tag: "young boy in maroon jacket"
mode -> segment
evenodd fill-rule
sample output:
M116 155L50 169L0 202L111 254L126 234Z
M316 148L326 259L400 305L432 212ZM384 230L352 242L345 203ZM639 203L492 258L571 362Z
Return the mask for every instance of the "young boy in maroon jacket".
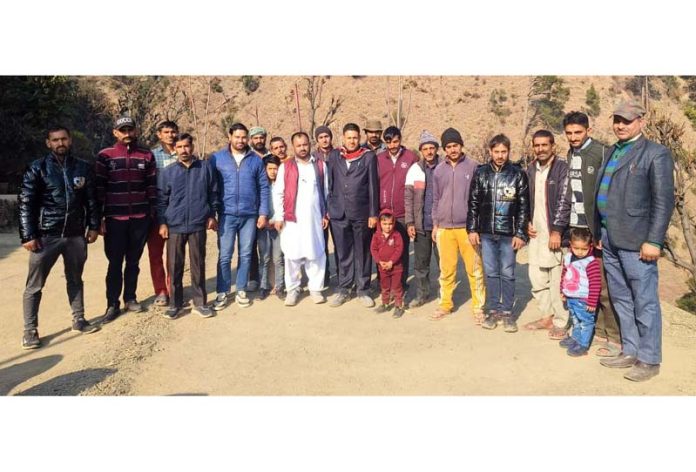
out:
M390 310L390 300L393 295L395 310L392 318L399 318L404 315L403 288L401 280L403 269L401 259L404 248L404 243L400 234L394 230L395 218L392 209L386 208L380 212L379 225L372 238L370 249L372 256L377 263L380 277L382 304L376 308L376 313L383 313Z

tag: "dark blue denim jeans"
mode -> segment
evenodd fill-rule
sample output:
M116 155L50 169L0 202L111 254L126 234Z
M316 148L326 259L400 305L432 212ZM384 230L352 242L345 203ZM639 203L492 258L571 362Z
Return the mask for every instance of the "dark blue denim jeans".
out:
M217 268L216 292L221 293L227 293L231 291L232 279L231 262L234 251L235 241L238 237L239 252L238 256L239 260L236 282L236 291L246 291L251 260L251 253L256 234L256 227L257 217L253 216L245 217L239 217L223 214L220 218L218 232L218 246L219 254Z
M619 320L623 354L637 357L641 362L649 364L661 364L662 323L658 289L658 273L657 262L644 262L639 257L640 252L620 249L611 245L606 230L602 227L601 234L603 257L610 297Z
M484 272L486 279L486 310L491 311L496 311L508 314L512 313L514 300L515 278L516 252L512 246L512 236L485 234L480 234Z
M596 312L591 312L587 311L587 305L585 300L577 298L567 298L567 306L572 319L572 336L574 340L585 348L589 347L595 326L595 320Z

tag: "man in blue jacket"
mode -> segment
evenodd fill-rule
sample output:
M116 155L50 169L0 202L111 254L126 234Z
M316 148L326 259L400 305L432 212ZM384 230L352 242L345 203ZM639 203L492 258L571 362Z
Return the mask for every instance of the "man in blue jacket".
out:
M194 306L193 311L205 318L213 316L213 312L206 306L207 300L205 279L206 229L217 230L215 215L218 207L217 180L209 162L197 158L193 153L193 137L189 134L185 133L174 138L174 146L178 161L163 169L159 175L158 184L158 205L159 235L167 241L167 271L170 275L170 306L164 313L165 318L176 319L183 306L183 276L186 245L189 246L190 267Z
M631 368L624 377L633 381L645 381L659 374L661 360L661 311L658 293L658 261L675 204L673 172L674 162L669 149L646 139L642 133L646 110L635 99L619 103L613 113L613 131L619 140L610 150L599 174L596 186L596 201L595 234L601 234L601 243L611 300L618 316L621 329L622 353L616 357L603 359L600 364L612 368Z
M343 129L343 146L330 152L327 165L328 175L328 198L327 204L332 234L338 258L338 290L330 305L337 308L349 299L352 286L356 286L358 297L365 307L374 307L374 302L369 293L372 262L370 244L373 230L377 223L379 211L379 177L376 156L374 152L359 145L360 129L355 123L347 123Z
M263 162L248 145L248 129L242 123L234 123L229 130L229 146L218 151L211 156L210 163L215 171L218 180L219 202L219 221L218 242L219 254L217 268L217 297L213 306L213 310L221 310L227 305L232 283L231 276L231 260L233 255L235 240L239 238L239 263L236 282L236 302L241 307L247 307L251 304L246 292L252 250L257 228L265 227L268 217L270 190Z

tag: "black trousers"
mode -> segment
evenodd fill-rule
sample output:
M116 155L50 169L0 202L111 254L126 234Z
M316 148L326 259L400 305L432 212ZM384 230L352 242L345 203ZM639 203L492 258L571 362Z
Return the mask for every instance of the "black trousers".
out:
M118 305L120 296L122 292L124 301L136 300L136 293L139 271L139 263L147 240L150 223L150 218L145 217L141 218L133 218L122 221L111 218L106 218L106 233L104 237L104 243L105 253L109 262L106 277L106 294L108 306ZM122 267L125 258L125 271Z
M181 308L183 304L183 274L184 270L186 245L188 244L191 281L191 286L193 294L193 304L197 307L207 304L207 294L205 284L206 231L202 230L194 233L170 233L167 242L167 264L170 277L170 306Z
M43 288L50 272L60 255L63 259L68 298L74 319L84 317L84 294L82 276L84 266L87 256L87 243L83 236L65 238L49 236L41 237L42 249L30 254L28 274L23 299L24 330L36 329L38 325L38 312Z
M349 292L355 283L358 295L369 295L372 261L370 250L370 244L373 230L368 227L367 218L358 220L352 220L345 218L338 220L330 219L331 230L338 261L337 269L338 273L338 289L343 292Z
M430 270L431 256L434 255L437 264L439 267L439 254L437 246L432 240L432 231L425 231L424 233L416 232L416 237L414 241L414 274L416 285L416 297L424 299L428 298L430 293Z

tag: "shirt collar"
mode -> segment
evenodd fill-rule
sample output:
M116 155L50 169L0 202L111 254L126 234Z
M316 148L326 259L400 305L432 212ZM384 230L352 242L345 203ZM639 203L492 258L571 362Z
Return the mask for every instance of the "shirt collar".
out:
M615 146L616 146L616 148L620 150L632 144L637 141L641 136L642 138L642 133L639 134L629 140L621 142L622 141L618 141Z

